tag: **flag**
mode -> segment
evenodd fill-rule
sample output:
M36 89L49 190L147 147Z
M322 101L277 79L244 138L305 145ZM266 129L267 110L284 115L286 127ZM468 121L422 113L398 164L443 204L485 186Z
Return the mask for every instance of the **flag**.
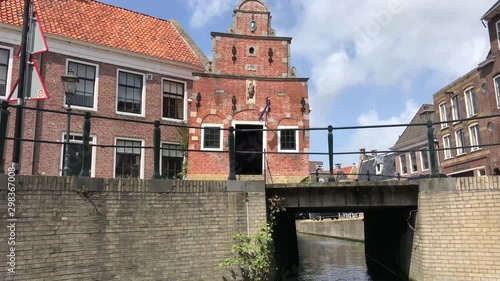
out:
M259 121L267 121L267 117L271 110L270 105L271 105L271 101L269 97L267 97L266 100L266 105L263 110L259 115Z

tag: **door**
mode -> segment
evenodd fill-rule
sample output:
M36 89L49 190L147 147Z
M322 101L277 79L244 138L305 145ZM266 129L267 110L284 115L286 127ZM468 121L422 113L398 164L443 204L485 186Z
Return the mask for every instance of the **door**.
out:
M236 175L262 175L263 171L263 131L237 131L235 135L235 148L236 152L235 157L235 169ZM243 124L235 126L236 130L245 129L263 129L263 125L248 125Z

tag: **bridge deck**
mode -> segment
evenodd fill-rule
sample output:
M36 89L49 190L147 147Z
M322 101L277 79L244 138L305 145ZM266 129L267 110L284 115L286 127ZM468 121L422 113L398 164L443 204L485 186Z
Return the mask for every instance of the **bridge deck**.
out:
M270 184L266 185L266 192L268 197L276 195L280 196L284 198L283 207L288 208L357 208L418 206L418 199L419 183L415 181L406 181L404 182L369 182L306 184Z

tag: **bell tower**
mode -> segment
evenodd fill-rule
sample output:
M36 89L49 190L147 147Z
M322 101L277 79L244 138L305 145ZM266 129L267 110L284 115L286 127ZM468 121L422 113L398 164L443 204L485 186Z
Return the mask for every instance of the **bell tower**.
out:
M275 36L275 31L271 27L271 16L267 6L264 0L241 0L238 6L234 11L233 18L233 24L227 32L241 35L258 36Z

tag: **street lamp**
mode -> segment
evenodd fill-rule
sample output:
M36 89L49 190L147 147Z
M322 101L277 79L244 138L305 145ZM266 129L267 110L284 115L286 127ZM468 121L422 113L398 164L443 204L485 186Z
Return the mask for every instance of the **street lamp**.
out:
M69 165L70 157L69 151L70 137L70 129L71 107L71 100L73 96L74 96L76 92L76 88L79 82L79 77L75 76L72 72L69 72L68 75L62 75L61 79L64 85L64 89L66 98L67 110L67 127L66 131L65 150L65 156L63 172L63 176L68 176L70 171Z
M439 173L438 168L435 151L434 140L434 131L433 127L434 121L435 111L427 106L429 105L424 105L423 110L420 114L421 118L425 120L427 120L427 133L429 150L431 166L431 178L435 178L439 177Z

